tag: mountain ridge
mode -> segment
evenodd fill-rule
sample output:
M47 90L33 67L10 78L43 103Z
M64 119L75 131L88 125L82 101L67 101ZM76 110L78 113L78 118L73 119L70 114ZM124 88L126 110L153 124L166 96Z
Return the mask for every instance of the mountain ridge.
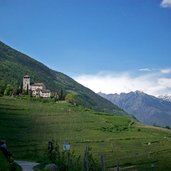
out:
M158 98L166 101L171 102L171 95L169 93L168 95L166 94L164 95L162 95L158 96Z
M72 91L77 93L78 95L78 104L91 108L102 111L108 111L112 112L117 111L122 113L123 112L124 113L121 109L107 100L101 97L95 93L91 90L78 83L74 80L68 76L60 72L52 70L45 65L38 61L14 49L0 41L0 88L2 88L2 85L12 84L16 88L22 83L22 79L25 74L29 74L32 79L31 78L31 82L35 82L39 81L44 82L47 88L53 91L56 91L63 90L67 92Z
M145 124L151 125L164 126L171 126L171 102L152 96L140 91L136 91L134 92L125 93L117 94L110 94L98 93L98 94L107 99L113 103L117 105L130 114L137 118L137 119Z

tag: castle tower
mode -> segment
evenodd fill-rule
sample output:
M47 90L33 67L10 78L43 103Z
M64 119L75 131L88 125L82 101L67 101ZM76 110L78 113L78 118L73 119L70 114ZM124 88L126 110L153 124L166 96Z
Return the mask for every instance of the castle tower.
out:
M29 75L25 75L23 78L23 90L28 91L26 90L30 90L30 76Z

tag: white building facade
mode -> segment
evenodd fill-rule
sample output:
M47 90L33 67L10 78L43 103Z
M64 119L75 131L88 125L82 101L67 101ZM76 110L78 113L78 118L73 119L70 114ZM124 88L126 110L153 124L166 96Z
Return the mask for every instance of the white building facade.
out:
M29 90L27 91L30 91L32 96L37 97L47 98L51 97L51 91L47 89L46 88L44 84L45 83L39 82L35 83L32 85L30 85L30 76L26 75L23 77L23 90L25 91Z

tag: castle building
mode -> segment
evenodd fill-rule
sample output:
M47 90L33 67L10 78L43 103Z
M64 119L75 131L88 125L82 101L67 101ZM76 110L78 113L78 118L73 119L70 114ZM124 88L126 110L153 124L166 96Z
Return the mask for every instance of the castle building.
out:
M35 84L31 85L31 90L34 91L38 89L43 90L47 89L46 88L45 85L41 82L36 82L38 83L33 83Z
M30 76L29 75L25 75L23 78L23 90L28 91L26 90L30 90Z
M49 98L51 95L51 91L47 89L46 88L44 84L45 83L39 82L35 83L31 85L30 84L30 76L26 75L23 77L23 90L25 91L29 90L30 91L32 96L37 97Z

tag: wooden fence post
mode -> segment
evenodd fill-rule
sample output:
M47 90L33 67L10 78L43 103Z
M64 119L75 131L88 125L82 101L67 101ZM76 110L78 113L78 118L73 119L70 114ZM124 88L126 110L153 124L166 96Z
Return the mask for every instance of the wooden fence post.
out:
M121 170L119 168L119 161L117 161L117 171Z
M89 165L88 152L88 146L85 147L85 148L83 160L82 167L82 171L87 170L85 171L89 171Z
M100 161L101 171L105 171L105 165L104 156L102 154L100 157Z

